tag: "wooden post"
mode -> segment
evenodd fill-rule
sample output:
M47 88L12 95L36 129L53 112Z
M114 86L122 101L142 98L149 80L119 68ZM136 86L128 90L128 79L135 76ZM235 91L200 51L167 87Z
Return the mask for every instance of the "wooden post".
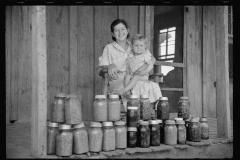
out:
M47 66L46 33L46 6L33 6L32 9L32 72L32 101L31 108L32 112L31 116L31 153L33 157L38 158L46 158L47 136L47 128L46 124L47 116Z
M229 69L228 54L228 6L217 6L216 9L216 34L216 67L216 79L217 79L216 83L216 87L217 95L216 94L217 102L216 100L217 108L217 123L218 137L221 138L229 138L231 137L231 133L230 112L229 91L229 72L228 67Z

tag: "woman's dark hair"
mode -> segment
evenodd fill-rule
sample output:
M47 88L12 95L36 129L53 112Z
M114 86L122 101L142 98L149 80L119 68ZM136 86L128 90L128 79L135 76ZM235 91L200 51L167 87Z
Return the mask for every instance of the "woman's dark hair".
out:
M122 19L118 19L114 20L111 24L110 29L111 27L111 32L114 33L114 27L119 24L122 23L126 28L127 30L129 27L126 21ZM116 38L112 36L112 40L115 41L116 41ZM129 38L130 34L128 32L127 38Z

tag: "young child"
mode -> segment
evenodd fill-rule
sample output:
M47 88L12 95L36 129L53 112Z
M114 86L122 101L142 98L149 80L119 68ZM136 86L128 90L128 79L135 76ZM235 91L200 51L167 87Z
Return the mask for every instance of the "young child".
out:
M153 66L151 55L151 53L146 49L147 45L147 41L145 37L144 36L140 34L136 34L132 39L132 46L133 52L129 54L127 61L126 60L127 65L126 74L124 78L124 88L118 91L119 96L120 95L124 95L125 94L136 86L136 83L139 81L148 81L149 73Z

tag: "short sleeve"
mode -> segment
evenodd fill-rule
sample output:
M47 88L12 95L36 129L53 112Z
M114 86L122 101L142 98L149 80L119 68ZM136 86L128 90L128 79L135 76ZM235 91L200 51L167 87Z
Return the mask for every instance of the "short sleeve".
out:
M113 63L112 62L109 51L109 48L107 44L104 48L102 56L99 57L99 66L109 65Z
M151 56L152 56L150 52L147 50L144 54L144 61L147 62L153 59L152 58Z

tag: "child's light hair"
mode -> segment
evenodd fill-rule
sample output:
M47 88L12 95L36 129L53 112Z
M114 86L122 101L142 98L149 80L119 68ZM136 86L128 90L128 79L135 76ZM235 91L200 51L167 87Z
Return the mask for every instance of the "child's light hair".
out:
M147 48L149 44L148 41L148 39L141 34L135 34L132 39L132 43L133 45L134 41L138 40L143 41L144 41L144 42Z

